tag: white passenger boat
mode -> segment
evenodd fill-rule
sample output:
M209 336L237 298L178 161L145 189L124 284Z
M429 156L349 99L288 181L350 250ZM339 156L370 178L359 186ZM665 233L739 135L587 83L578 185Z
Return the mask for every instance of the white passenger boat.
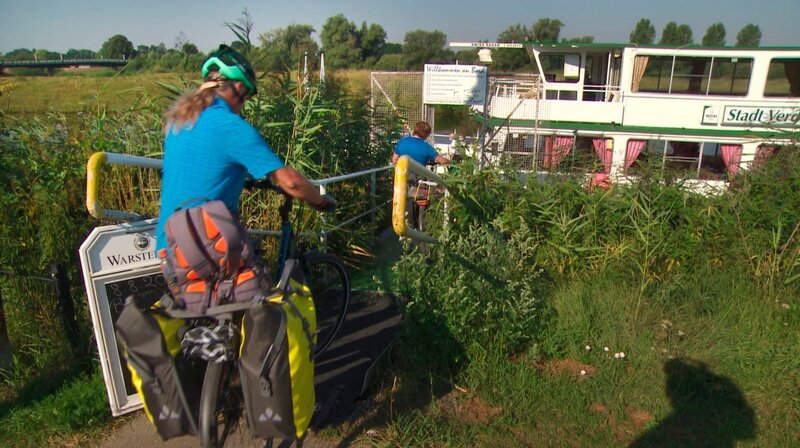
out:
M635 177L646 169L664 170L675 176L693 180L704 187L720 187L740 169L757 165L772 153L796 142L800 129L800 47L724 48L641 46L630 44L574 44L540 43L510 44L454 43L450 46L494 47L491 51L527 51L533 66L532 74L490 75L488 109L483 112L488 125L486 156L490 162L512 162L524 170L604 173L613 179Z

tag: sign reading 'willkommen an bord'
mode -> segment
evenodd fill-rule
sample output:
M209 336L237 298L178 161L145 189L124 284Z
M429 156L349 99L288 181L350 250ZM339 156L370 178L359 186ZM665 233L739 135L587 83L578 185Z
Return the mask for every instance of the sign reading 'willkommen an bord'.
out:
M775 107L753 106L725 106L719 123L726 126L794 127L800 125L800 108L796 107ZM714 114L716 108L707 108L704 114L704 124L710 124L715 120L711 118Z

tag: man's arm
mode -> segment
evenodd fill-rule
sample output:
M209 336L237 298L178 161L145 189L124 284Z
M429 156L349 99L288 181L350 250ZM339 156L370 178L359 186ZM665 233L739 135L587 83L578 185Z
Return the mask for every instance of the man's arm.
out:
M395 152L393 152L392 157L392 164L396 164L400 156Z
M322 205L324 201L317 188L305 177L292 167L285 166L270 173L270 177L275 184L279 186L288 194L293 197L304 201L313 207L318 208Z
M452 161L451 160L440 155L437 155L435 159L433 160L438 164L445 165L450 163Z

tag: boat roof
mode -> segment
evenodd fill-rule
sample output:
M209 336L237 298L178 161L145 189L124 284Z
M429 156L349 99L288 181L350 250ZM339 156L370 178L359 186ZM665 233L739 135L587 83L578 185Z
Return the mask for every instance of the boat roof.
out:
M692 50L719 50L742 51L800 51L800 46L771 46L749 47L721 46L705 46L698 44L693 44L680 46L655 44L646 45L642 45L630 43L580 43L558 42L521 42L520 45L526 46L560 48L584 48L595 49L608 48L612 49L617 48L646 48L683 50L687 49Z

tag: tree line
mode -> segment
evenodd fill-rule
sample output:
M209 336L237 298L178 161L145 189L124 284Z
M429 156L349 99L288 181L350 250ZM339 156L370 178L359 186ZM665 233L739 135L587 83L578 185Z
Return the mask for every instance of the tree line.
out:
M256 34L253 18L245 8L239 18L226 24L238 39L230 45L246 55L258 71L281 71L302 69L306 60L312 70L318 67L320 53L324 53L327 68L393 70L420 70L425 63L478 63L477 48L454 52L447 47L447 35L439 30L428 31L419 29L407 32L402 43L388 42L386 32L381 25L364 21L359 25L340 14L327 18L319 33L320 46L312 36L316 31L313 26L306 24L295 24ZM194 70L206 57L181 31L176 37L171 48L164 44L135 46L125 35L117 34L105 41L99 51L71 49L62 55L64 59L117 58L131 60L125 71L159 71ZM589 35L564 38L560 36L564 23L560 19L541 18L529 26L519 23L509 26L496 37L498 42L529 42L594 43L594 37ZM690 25L670 22L663 28L660 39L656 42L656 29L649 19L641 18L629 35L629 42L640 45L656 44L678 46L695 44ZM498 51L494 56L494 67L498 70L514 71L530 67L528 57L523 51ZM7 60L60 59L61 54L45 50L16 49L1 56ZM760 45L761 33L758 25L748 24L737 33L735 47L756 47ZM726 29L723 23L713 23L706 31L699 45L717 47L726 45Z

